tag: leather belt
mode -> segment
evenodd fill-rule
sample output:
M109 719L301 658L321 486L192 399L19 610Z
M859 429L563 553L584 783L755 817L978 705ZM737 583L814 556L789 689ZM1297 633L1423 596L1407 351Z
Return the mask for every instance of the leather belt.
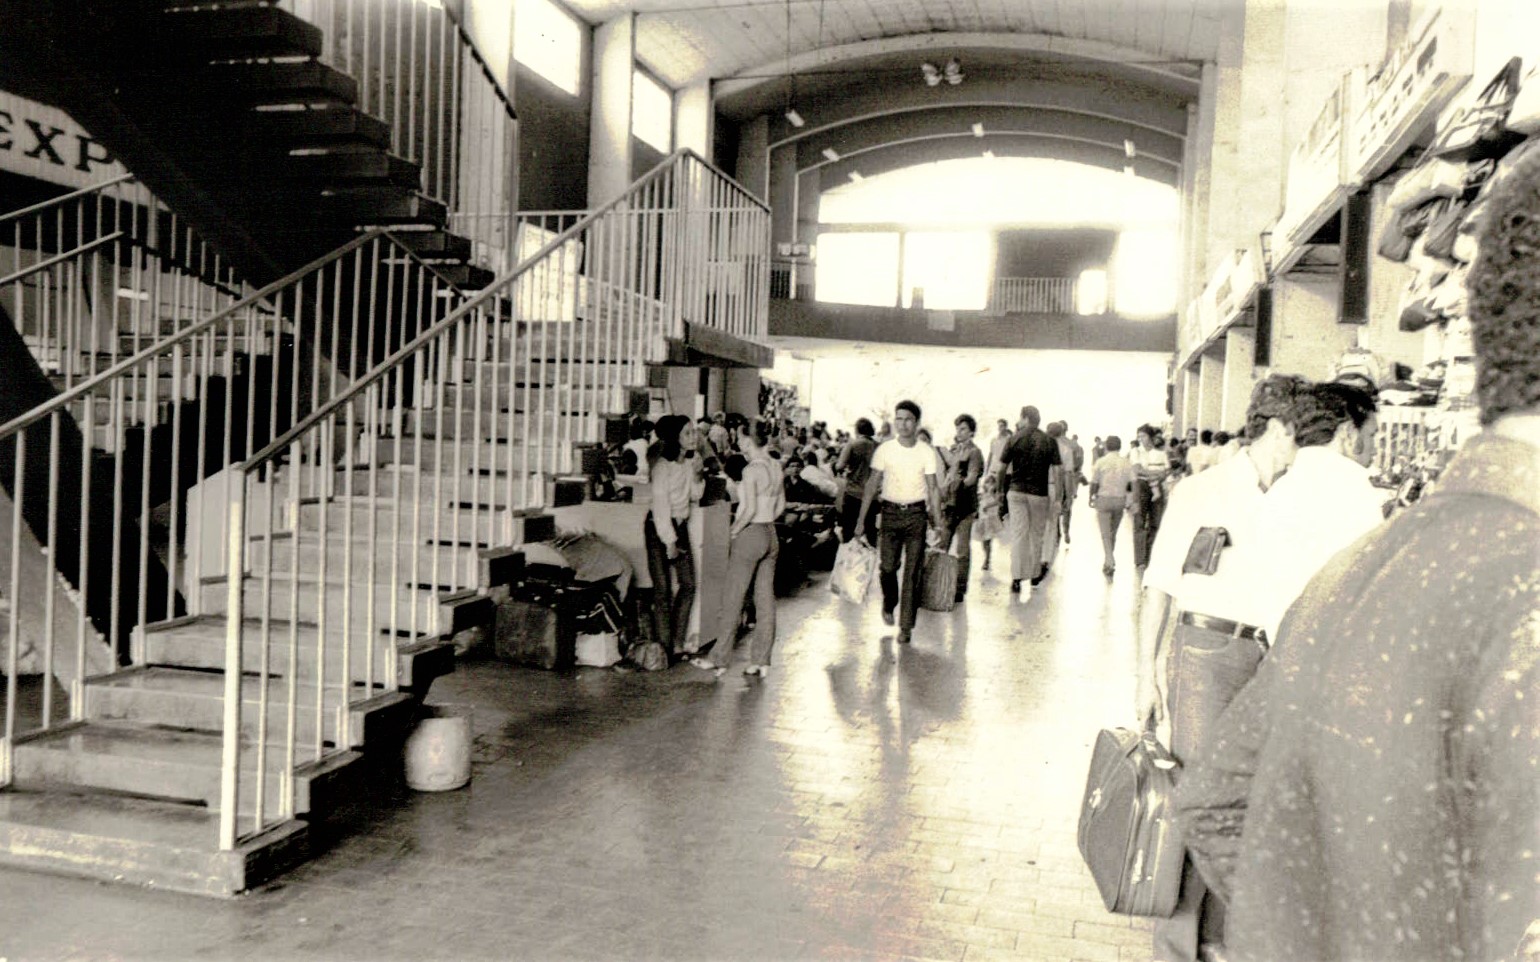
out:
M1215 632L1236 638L1254 640L1266 651L1271 643L1265 630L1259 627L1244 624L1229 620L1183 611L1178 622L1201 629Z
M900 511L923 510L927 509L925 501L902 503L883 499L881 503L883 508L889 508Z

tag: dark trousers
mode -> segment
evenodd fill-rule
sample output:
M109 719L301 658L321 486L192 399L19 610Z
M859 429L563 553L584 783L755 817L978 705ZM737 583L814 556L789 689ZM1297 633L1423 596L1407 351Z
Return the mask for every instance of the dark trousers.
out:
M914 626L923 576L925 541L927 529L927 510L924 503L904 506L883 502L880 536L880 562L879 569L884 611L890 612L899 607L899 626L902 631L910 631ZM902 563L903 567L903 583L900 591L899 574Z
M1132 521L1134 548L1134 560L1136 567L1144 567L1149 563L1150 551L1158 531L1161 517L1165 503L1164 498L1155 498L1151 485L1145 481L1137 479L1133 482L1135 505Z
M1168 706L1171 722L1171 752L1183 765L1193 765L1211 739L1222 712L1256 672L1264 652L1255 640L1238 638L1180 623L1175 630L1168 666ZM1190 857L1185 861L1180 898L1173 916L1158 923L1154 935L1155 957L1172 962L1193 962L1200 942L1223 942L1223 903L1209 892Z
M695 569L687 522L673 521L679 554L672 561L668 560L666 547L654 528L653 517L649 511L644 522L644 540L654 595L653 614L654 640L667 647L675 654L684 652L688 634L689 620L697 586Z
M842 496L839 509L839 521L842 540L847 542L853 539L863 497L862 493L858 492L853 494L848 493ZM864 529L864 533L869 544L877 545L877 524L878 510L869 510Z

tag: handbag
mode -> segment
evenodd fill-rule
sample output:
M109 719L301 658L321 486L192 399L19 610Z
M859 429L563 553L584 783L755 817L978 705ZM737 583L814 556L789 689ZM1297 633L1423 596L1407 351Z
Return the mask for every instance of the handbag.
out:
M1455 113L1439 130L1430 149L1432 155L1448 159L1468 160L1501 157L1524 139L1524 135L1507 127L1507 121L1520 88L1522 59L1514 56L1487 85L1472 103Z
M1540 132L1540 80L1537 80L1537 68L1532 68L1524 76L1512 103L1506 122L1508 129L1527 136Z
M957 576L957 559L945 551L931 549L925 552L920 603L921 607L933 611L943 612L950 611L955 607Z
M1153 716L1140 731L1121 728L1101 730L1094 744L1078 825L1078 848L1109 911L1128 915L1168 917L1174 912L1180 891L1185 851L1172 800L1180 765L1155 736Z
M841 598L859 605L864 603L876 570L878 558L876 549L861 544L857 541L853 540L841 544L837 551L830 579L830 590Z
M1447 198L1439 197L1414 207L1396 211L1384 227L1377 249L1379 256L1398 263L1405 263L1417 238L1425 231L1432 220L1447 202Z
M1423 236L1423 252L1429 256L1451 262L1455 261L1454 246L1462 226L1466 221L1472 203L1458 197L1446 201L1439 212L1432 218Z
M1416 166L1401 177L1397 182L1386 200L1387 206L1398 211L1413 208L1439 197L1448 197L1460 194L1467 186L1467 165L1448 159L1433 158Z

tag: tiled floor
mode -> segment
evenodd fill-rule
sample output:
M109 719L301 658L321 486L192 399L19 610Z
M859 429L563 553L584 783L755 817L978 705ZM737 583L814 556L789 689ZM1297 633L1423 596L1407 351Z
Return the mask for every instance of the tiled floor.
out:
M1148 960L1149 925L1105 913L1076 851L1075 826L1091 741L1098 727L1129 723L1136 593L1126 543L1115 582L1102 578L1093 517L1081 503L1073 543L1030 603L1008 600L1005 582L985 573L964 605L950 614L922 613L912 646L897 647L873 600L863 611L831 597L820 580L783 605L777 667L764 683L731 672L720 680L688 666L648 675L585 668L572 676L476 664L436 683L431 701L473 704L476 735L474 781L460 792L416 796L278 884L235 901L220 902L0 870L0 958L267 959L935 959ZM997 551L994 569L1008 572L1008 555Z

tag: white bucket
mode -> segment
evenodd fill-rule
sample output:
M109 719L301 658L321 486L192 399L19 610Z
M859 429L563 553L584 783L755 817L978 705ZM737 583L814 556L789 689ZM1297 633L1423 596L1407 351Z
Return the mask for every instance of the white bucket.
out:
M471 773L471 714L469 706L451 705L426 705L417 727L407 739L404 747L405 779L408 786L416 791L447 791L462 787L469 781Z

